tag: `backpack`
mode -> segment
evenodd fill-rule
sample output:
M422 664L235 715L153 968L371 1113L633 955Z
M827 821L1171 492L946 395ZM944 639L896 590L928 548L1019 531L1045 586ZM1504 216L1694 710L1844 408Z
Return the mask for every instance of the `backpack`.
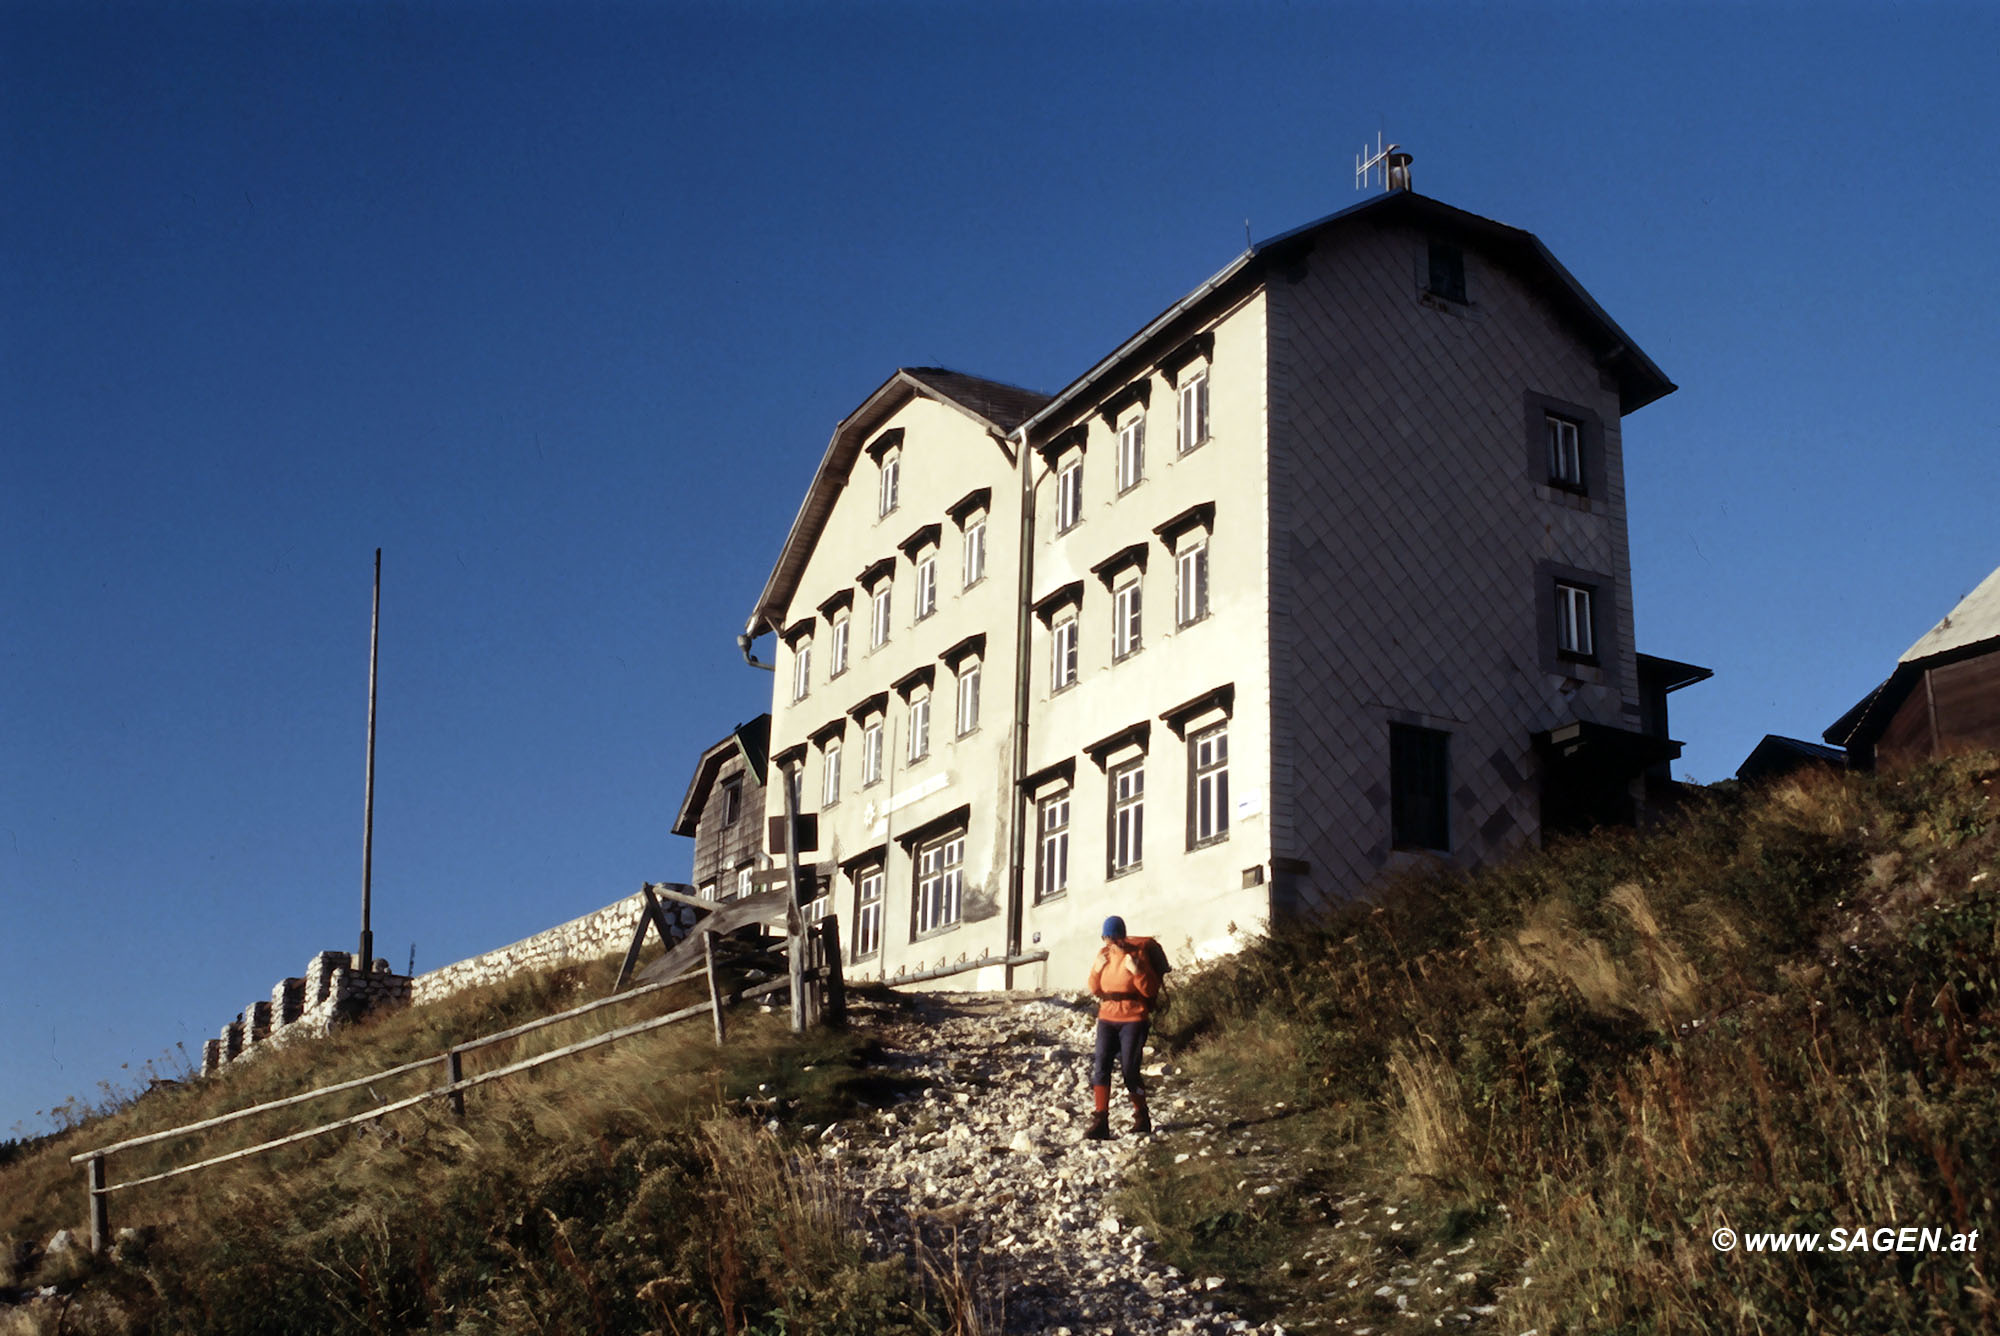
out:
M1143 949L1147 961L1157 975L1164 981L1165 976L1171 972L1172 967L1164 950L1155 937L1147 941Z

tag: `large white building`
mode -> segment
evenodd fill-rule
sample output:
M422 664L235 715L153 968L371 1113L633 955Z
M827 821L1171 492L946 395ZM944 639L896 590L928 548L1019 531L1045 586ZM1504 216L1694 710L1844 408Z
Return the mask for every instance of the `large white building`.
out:
M888 977L1046 948L1047 965L988 966L953 987L1079 982L1109 912L1182 955L1225 951L1278 917L1354 895L1385 870L1426 858L1469 863L1539 839L1545 829L1639 816L1677 745L1666 740L1664 694L1703 671L1636 653L1624 498L1622 418L1675 387L1533 236L1403 189L1252 247L1052 397L944 370L900 369L838 425L746 630L778 637L769 754L817 817L821 908L839 914L852 978Z

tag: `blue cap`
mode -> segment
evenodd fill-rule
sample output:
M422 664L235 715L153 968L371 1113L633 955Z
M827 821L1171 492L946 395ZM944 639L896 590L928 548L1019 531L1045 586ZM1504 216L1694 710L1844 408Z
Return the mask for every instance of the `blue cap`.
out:
M1102 937L1114 939L1123 939L1126 935L1126 924L1122 917L1114 915L1107 918L1104 922L1102 932Z

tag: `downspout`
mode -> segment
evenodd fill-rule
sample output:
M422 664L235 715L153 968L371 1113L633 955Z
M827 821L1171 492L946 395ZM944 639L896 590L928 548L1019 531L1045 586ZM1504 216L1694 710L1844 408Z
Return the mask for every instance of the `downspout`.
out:
M1026 424L1013 432L1020 468L1021 519L1017 563L1017 620L1014 665L1014 706L1012 772L1010 791L1012 837L1010 843L1007 918L1007 956L1010 963L1005 966L1004 987L1014 989L1016 965L1011 961L1022 953L1026 849L1029 836L1025 784L1029 748L1030 660L1033 597L1036 485L1032 465L1035 456L1029 445Z

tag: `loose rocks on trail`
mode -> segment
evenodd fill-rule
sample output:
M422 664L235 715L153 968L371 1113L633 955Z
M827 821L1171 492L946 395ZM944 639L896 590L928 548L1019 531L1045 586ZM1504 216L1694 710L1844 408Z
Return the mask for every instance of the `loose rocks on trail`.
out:
M860 1197L871 1232L882 1247L914 1254L920 1246L969 1277L991 1328L1005 1333L1074 1336L1101 1333L1259 1333L1276 1336L1283 1328L1256 1325L1224 1309L1205 1278L1186 1277L1160 1260L1144 1230L1118 1216L1114 1201L1142 1141L1132 1136L1122 1089L1114 1089L1112 1142L1083 1142L1094 1017L1056 1001L987 995L928 995L896 1009L858 1009L856 1020L881 1036L889 1062L917 1092L899 1104L817 1131L818 1153ZM1167 1137L1214 1112L1168 1078L1151 1080L1156 1136Z

